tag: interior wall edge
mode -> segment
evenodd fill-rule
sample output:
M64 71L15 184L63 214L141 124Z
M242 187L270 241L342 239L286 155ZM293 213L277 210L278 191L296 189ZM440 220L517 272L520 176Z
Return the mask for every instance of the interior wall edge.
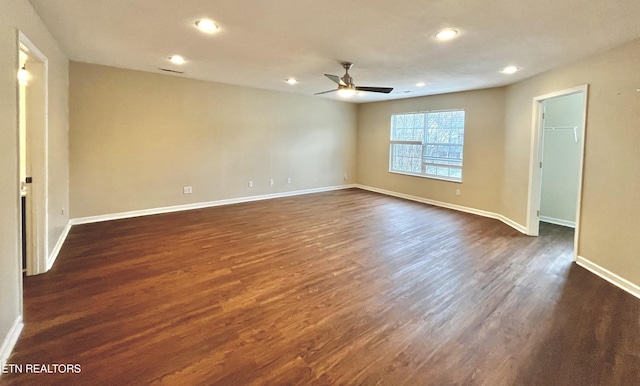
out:
M22 315L18 315L15 320L11 328L5 337L0 348L0 369L4 368L11 353L18 340L24 326ZM4 373L0 370L0 376Z
M72 226L71 221L68 221L58 238L58 239L51 252L47 258L45 270L43 273L45 273L50 270L53 266L57 258L68 235Z
M301 190L270 194L234 198L196 203L132 211L103 215L73 218L69 222L71 226L75 225L92 223L122 219L182 211L207 208L249 202L296 196L301 195L339 190L355 188L356 184L341 185Z
M576 264L582 267L626 292L640 299L640 286L639 286L624 278L618 275L582 256L576 256Z
M501 214L454 204L406 194L387 190L360 184L356 184L357 188L395 197L427 204L458 211L468 213L498 220L513 228L521 233L526 234L526 228L525 226L514 221Z

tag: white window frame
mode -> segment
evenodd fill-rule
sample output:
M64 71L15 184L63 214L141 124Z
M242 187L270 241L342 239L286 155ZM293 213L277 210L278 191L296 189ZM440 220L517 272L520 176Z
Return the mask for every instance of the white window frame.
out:
M462 182L463 175L464 143L464 126L463 129L463 139L460 145L462 149L461 154L460 165L439 165L439 166L461 170L461 177L459 178L434 174L428 174L425 167L430 164L426 160L424 154L422 155L421 168L421 173L416 173L393 169L393 147L398 144L411 145L419 145L423 147L429 145L452 145L448 143L433 143L427 142L427 138L428 132L425 124L423 140L393 140L394 117L404 115L425 114L425 121L427 114L442 113L446 112L459 111L465 113L465 127L466 125L466 114L464 109L450 109L446 110L433 110L413 112L399 113L391 115L390 124L389 171L390 173L414 176L460 183Z

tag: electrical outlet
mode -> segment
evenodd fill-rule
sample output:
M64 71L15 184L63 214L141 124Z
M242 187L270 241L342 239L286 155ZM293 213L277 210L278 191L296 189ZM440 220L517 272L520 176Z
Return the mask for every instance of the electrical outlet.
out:
M343 177L346 182L348 179L347 172L346 174L345 172Z
M456 196L460 196L461 195L461 191L462 190L458 189L456 191Z
M274 179L270 179L270 186L274 186Z
M253 187L253 181L249 181L248 183L248 187L251 188Z
M187 186L183 187L183 194L192 194L192 187L190 186Z
M291 178L289 178L291 177L287 178L287 184L291 184Z
M64 215L65 211L63 206L61 209L61 214Z

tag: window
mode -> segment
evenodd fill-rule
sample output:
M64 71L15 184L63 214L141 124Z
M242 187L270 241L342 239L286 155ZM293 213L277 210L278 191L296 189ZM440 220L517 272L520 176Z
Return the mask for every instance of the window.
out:
M464 110L448 110L392 115L391 120L390 162L389 172L393 172L461 182L462 178L464 131L464 122L465 114Z

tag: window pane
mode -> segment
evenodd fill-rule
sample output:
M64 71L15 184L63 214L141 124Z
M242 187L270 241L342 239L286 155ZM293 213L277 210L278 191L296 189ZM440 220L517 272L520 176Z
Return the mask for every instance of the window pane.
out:
M391 140L400 141L423 141L424 135L424 120L425 114L406 114L404 115L394 115L392 121Z
M443 167L437 167L437 175L440 176L448 177L449 175L449 168Z
M391 170L415 173L427 176L434 176L457 180L461 180L462 175L465 113L463 110L453 110L451 111L442 111L393 115L391 121ZM423 145L403 144L393 143L393 141L420 141Z
M416 173L421 173L422 145L400 144L393 144L392 146L391 155L392 159L391 163L393 171L398 171Z

